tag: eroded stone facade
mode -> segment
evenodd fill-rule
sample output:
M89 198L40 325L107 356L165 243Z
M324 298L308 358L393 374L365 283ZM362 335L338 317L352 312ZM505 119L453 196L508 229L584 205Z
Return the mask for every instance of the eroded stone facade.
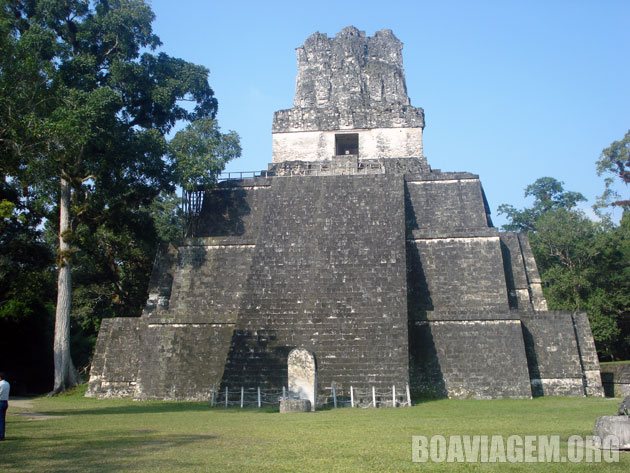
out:
M402 44L390 30L378 31L372 38L353 27L348 27L332 38L320 33L312 34L297 51L298 67L296 91L293 108L275 112L272 126L273 162L330 160L339 155L356 154L362 159L404 158L413 157L422 159L422 133L424 126L424 110L412 106L408 97L402 60Z
M317 403L326 399L333 384L338 394L353 388L366 393L373 388L404 393L407 384L415 395L466 398L529 397L536 395L602 395L599 366L587 318L582 314L547 312L535 261L525 236L494 229L481 183L476 174L433 171L422 154L423 111L409 104L402 67L401 44L387 29L370 37L351 27L332 38L316 33L298 51L299 70L294 108L274 115L274 159L265 178L225 182L205 194L191 235L182 246L165 249L155 263L147 306L141 318L104 319L93 361L88 395L207 400L213 390L253 388L276 390L288 385L287 363L290 351L299 348L313 354L317 362ZM340 144L352 153L337 153Z

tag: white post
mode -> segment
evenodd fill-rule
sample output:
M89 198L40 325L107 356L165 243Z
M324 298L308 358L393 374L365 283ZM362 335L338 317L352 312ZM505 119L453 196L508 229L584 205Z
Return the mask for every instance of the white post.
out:
M257 392L257 400L258 408L262 407L261 406L261 391L259 386L258 385Z
M392 407L396 407L396 396L395 385L392 385Z
M244 388L242 385L241 390L241 395L240 404L240 408L243 408L244 404Z
M354 407L354 401L353 386L350 386L350 391L351 403L351 407Z
M284 385L282 388L282 399L286 399L286 389Z
M372 393L373 407L376 408L376 401L375 388L376 387L372 386Z
M228 392L228 388L226 385L225 392L225 406L227 409L228 405L228 396L229 390Z
M334 383L332 386L332 392L333 398L334 408L337 408L337 404L336 389L336 388Z
M407 400L408 407L411 407L411 403L410 390L408 383L406 386L406 390Z

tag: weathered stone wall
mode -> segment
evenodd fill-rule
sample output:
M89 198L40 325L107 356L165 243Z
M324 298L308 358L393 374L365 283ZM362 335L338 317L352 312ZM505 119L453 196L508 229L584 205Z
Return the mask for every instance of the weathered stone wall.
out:
M588 319L586 313L572 313L573 322L578 350L581 362L586 396L604 396L604 390L602 384L602 379L600 373L600 366L595 344Z
M407 198L407 224L409 230L420 231L423 236L455 236L454 232L459 230L468 235L471 230L483 228L488 228L488 217L489 211L486 206L480 182L478 176L466 173L431 173L423 176L408 177L406 186Z
M432 172L406 176L406 207L408 290L408 306L410 321L410 375L413 391L420 396L445 396L458 398L531 397L524 345L518 315L509 311L508 284L500 235L491 225L487 203L478 177L472 174Z
M89 394L102 396L111 395L143 398L208 400L212 389L219 388L239 310L245 283L248 277L260 221L261 207L266 200L262 196L269 188L269 181L259 179L226 186L204 196L204 203L196 229L197 237L189 239L179 248L170 247L162 251L156 260L150 283L149 298L142 318L105 320L100 331L92 367Z
M537 393L582 395L588 377L593 387L589 393L597 393L597 368L593 362L594 352L588 344L588 324L575 331L571 314L549 314L542 312L535 318L534 311L544 311L546 306L533 254L525 237L514 233L498 233L491 225L487 203L478 177L470 174L432 172L406 176L406 206L408 286L408 303L410 322L411 379L414 390L420 395L459 397L527 397ZM586 356L581 358L578 342L581 336L584 341Z
M398 106L394 109L379 107L375 109L362 108L358 106L352 109L341 109L334 107L310 108L293 108L275 112L272 128L273 134L299 132L331 131L342 130L346 131L393 128L424 128L424 113L422 109L409 106Z
M167 271L171 276L170 300L159 310L146 311L142 319L125 319L124 327L134 327L135 338L126 338L142 355L134 372L127 376L136 386L131 395L142 398L206 399L214 386L279 388L286 384L286 358L290 350L298 346L311 350L317 356L321 394L335 382L338 388L397 385L401 391L408 382L408 369L404 201L402 174L381 175L275 178L266 180L267 185L243 185L229 191L218 190L206 196L197 235L156 264L156 271ZM105 329L100 339L102 360L115 363L107 354L123 348L123 335L111 337ZM111 377L96 362L94 380ZM103 383L95 385L92 394L101 394ZM160 278L156 275L154 292L159 292Z
M335 132L351 131L359 135L359 157L364 158L422 157L422 130L424 126L424 113L422 109L411 106L407 93L402 62L402 44L390 30L378 31L372 38L353 27L347 27L333 38L328 38L325 34L315 33L305 41L304 45L297 49L298 70L294 108L277 111L274 115L272 130L273 142L273 162L296 160L310 161L331 159L335 154Z
M454 311L508 310L508 301L499 240L498 236L415 239L408 241L408 263L411 274L408 284L411 289L409 305L416 311L429 310Z
M485 399L500 397L531 397L531 392L520 322L515 316L506 311L503 315L495 313L487 314L430 314L430 320L412 322L410 343L411 347L411 376L413 390L417 395L434 397L469 398Z
M528 364L532 386L532 391L535 396L546 395L584 395L583 372L572 318L570 313L562 312L546 312L521 314Z
M102 320L91 365L90 376L87 396L112 397L134 397L138 392L137 388L138 368L143 361L143 357L139 318L117 318Z
M161 314L168 310L171 296L173 281L173 276L176 268L176 264L178 256L178 250L174 245L170 245L158 249L149 282L147 301L143 311L143 316L149 316Z
M222 238L226 238L225 243L251 243L256 240L261 222L261 217L263 209L267 202L265 193L271 187L271 180L259 178L239 181L227 182L210 192L205 193L200 215L196 222L194 234L197 238L210 238L213 243L223 243Z
M548 311L547 303L544 297L542 289L542 281L538 272L536 262L527 237L525 234L518 234L518 238L527 277L529 288L531 303L535 311Z
M407 261L409 275L408 279L410 316L417 319L419 312L430 310L442 311L489 310L495 309L502 312L508 310L508 299L499 234L495 229L488 227L488 211L479 179L473 175L465 173L435 173L407 176L405 189L406 193Z
M256 245L252 243L224 244L188 245L180 247L178 264L174 279L170 307L171 311L170 315L173 320L191 323L236 323L243 298L246 292L246 285Z
M492 227L489 208L479 178L471 173L444 173L431 169L422 154L423 110L409 104L402 65L402 43L387 29L370 36L350 26L331 39L316 32L298 50L298 76L294 108L273 115L273 160L267 177L226 183L204 194L201 210L189 227L195 235L178 248L164 248L155 262L147 305L141 319L103 320L92 368L89 395L124 395L142 398L208 399L213 388L256 387L277 389L287 384L287 356L294 347L311 351L317 362L320 400L334 383L338 390L398 387L402 391L409 381L416 394L457 397L527 397L533 394L602 394L597 359L588 321L583 314L547 313L538 271L526 237L500 233Z
M148 306L142 319L105 321L99 339L90 386L91 395L127 395L143 398L207 399L212 388L257 387L277 389L286 384L287 354L295 347L311 350L317 358L320 399L334 382L338 389L398 386L401 390L409 380L415 394L457 397L527 397L534 394L599 394L597 360L587 320L582 316L534 311L532 283L540 281L530 251L518 234L500 234L491 227L483 191L476 175L432 172L419 161L400 159L376 174L278 177L229 184L206 195L194 237L177 249L171 247L157 259Z
M423 156L422 139L422 128L378 128L367 130L351 130L359 135L359 149L358 156L362 159L370 159L389 158L393 156L401 158L418 157ZM335 159L335 136L340 132L330 131L297 131L286 133L274 133L272 139L273 163L296 160L307 161L321 161Z
M293 176L361 175L370 174L391 174L403 176L410 173L417 174L430 173L430 168L424 158L398 158L376 159L361 159L356 155L337 156L334 160L318 161L314 162L297 160L274 163L270 163L266 172L268 176L276 176L280 177Z
M219 386L222 377L229 346L230 337L234 326L227 324L192 324L188 323L158 324L142 322L140 332L142 352L142 359L138 369L137 391L135 397L142 399L181 399L201 401L208 401L211 397L211 392Z
M531 311L533 310L527 274L519 241L518 234L512 232L500 233L501 246L510 307L512 309L517 309L523 311Z
M408 381L407 325L404 240L404 200L402 176L369 175L365 176L342 176L275 178L269 196L246 290L248 295L242 307L224 377L224 383L239 386L265 385L279 387L286 383L286 356L293 347L302 347L313 352L317 358L320 391L334 382L340 387L405 385Z
M103 397L132 397L142 399L172 399L206 401L210 399L211 391L219 387L234 325L225 324L150 323L146 317L109 319L103 320L95 352L87 395Z
M601 379L603 384L603 388L607 397L621 397L630 396L630 364L622 364L602 363L601 368Z
M298 72L294 106L302 108L321 107L329 105L349 110L353 105L362 105L371 107L378 103L387 103L409 105L404 74L402 68L402 43L396 38L391 30L382 30L375 33L374 37L367 37L363 31L351 26L343 29L333 38L328 38L327 34L313 33L305 42L303 46L297 48Z

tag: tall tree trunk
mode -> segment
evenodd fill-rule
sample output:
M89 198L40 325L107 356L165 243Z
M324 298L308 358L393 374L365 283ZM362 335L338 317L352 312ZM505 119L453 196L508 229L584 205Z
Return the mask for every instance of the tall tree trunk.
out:
M70 245L67 240L70 229L70 212L71 190L70 184L65 178L61 176L60 190L59 252L58 259L58 288L55 321L54 344L54 383L53 394L61 392L77 384L77 374L71 358L70 347L70 319L72 288L70 256Z

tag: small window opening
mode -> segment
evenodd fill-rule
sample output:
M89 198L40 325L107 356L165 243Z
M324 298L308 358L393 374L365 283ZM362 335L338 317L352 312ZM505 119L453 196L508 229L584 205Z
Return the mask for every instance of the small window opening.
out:
M354 133L355 134L335 134L335 153L337 156L346 155L358 155L359 143L358 134Z

